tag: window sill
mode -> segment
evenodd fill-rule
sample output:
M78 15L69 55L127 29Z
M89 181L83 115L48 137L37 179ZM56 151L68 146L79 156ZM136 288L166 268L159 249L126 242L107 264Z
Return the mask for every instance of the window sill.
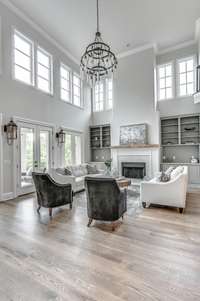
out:
M99 111L94 111L93 109L92 113L100 113L112 111L114 109L106 109Z
M84 110L84 106L79 106L72 103L64 100L60 98L60 102L61 101L66 104L79 109Z

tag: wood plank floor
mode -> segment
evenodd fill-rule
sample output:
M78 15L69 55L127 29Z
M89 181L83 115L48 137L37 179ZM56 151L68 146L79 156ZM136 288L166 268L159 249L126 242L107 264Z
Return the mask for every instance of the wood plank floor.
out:
M187 207L184 214L180 215L175 209L152 208L146 209L138 216L126 215L123 222L118 222L113 233L109 224L94 223L90 229L86 227L87 222L86 207L79 201L75 201L72 212L66 207L54 210L52 221L48 219L48 210L42 209L39 217L36 212L36 201L34 195L28 196L0 204L0 301L28 301L65 300L76 301L85 300L94 301L98 300L105 301L149 301L153 300L184 301L200 300L200 192L188 193L187 202Z

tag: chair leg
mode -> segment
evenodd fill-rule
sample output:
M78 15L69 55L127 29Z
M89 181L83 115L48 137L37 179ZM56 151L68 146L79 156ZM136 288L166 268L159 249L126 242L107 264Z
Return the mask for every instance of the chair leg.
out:
M143 209L144 208L146 208L146 202L142 202Z
M90 218L89 219L87 226L88 227L90 227L91 224L93 220L94 219Z
M37 209L37 213L39 214L40 212L41 206L39 205Z
M70 209L72 209L72 203L70 203Z
M52 208L49 208L49 216L52 217Z
M182 214L183 212L183 208L179 208L179 213Z
M122 221L124 219L124 215L122 215Z

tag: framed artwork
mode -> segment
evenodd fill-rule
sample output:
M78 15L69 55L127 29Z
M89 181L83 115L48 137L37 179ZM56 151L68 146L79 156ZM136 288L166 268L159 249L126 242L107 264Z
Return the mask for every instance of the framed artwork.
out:
M147 124L136 124L134 125L121 126L120 128L120 145L139 144L147 144Z

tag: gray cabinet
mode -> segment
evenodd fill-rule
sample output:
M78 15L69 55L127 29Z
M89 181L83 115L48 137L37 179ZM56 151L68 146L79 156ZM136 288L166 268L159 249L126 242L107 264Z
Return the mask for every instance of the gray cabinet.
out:
M95 162L103 162L111 158L111 128L109 124L104 125L94 126L90 127L90 138L91 156L91 160Z

